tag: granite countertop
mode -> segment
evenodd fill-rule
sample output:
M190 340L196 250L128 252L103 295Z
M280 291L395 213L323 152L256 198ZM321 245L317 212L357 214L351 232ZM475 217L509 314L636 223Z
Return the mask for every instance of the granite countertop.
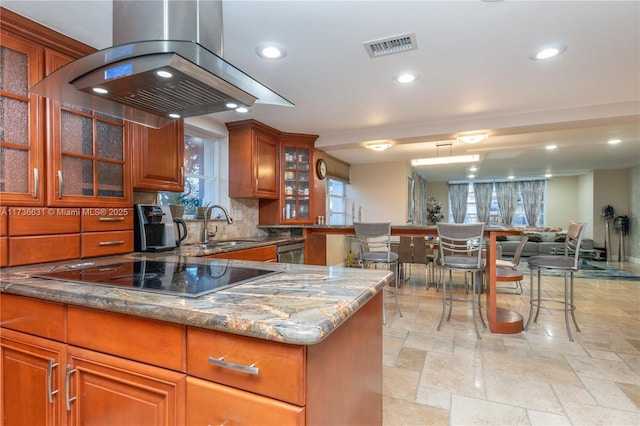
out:
M312 345L321 341L375 295L390 283L393 275L388 271L257 262L190 257L170 253L134 254L114 256L0 269L0 292L90 308L166 321L292 344ZM178 261L207 264L250 267L282 272L240 284L234 287L194 298L161 294L134 289L34 278L31 274L47 272L53 268L65 268L72 264L89 262L99 265L140 259Z
M248 249L273 245L280 245L300 242L304 242L306 238L300 237L282 237L276 236L274 237L260 237L234 238L232 241L240 243L235 245L225 245L224 242L230 240L217 240L213 239L208 243L206 247L201 244L196 244L182 245L175 250L175 253L184 256L203 256L233 251Z

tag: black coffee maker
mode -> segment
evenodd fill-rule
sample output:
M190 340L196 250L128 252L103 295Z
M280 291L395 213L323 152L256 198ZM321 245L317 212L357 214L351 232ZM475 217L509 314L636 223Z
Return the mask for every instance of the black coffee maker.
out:
M187 237L187 230L186 223L181 219L173 219L171 212L168 206L136 204L134 207L134 251L143 252L153 252L173 250Z

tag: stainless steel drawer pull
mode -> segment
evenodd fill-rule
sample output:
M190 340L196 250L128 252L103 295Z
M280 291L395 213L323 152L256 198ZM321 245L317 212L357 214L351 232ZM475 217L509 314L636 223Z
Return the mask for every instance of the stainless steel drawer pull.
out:
M103 241L99 242L99 246L109 246L125 244L123 240L118 240L116 241Z
M66 373L65 378L65 393L66 407L67 411L71 411L71 403L77 399L77 397L70 397L70 376L78 370L76 369L71 369L71 365L67 365Z
M100 217L99 220L101 222L120 222L125 220L125 218L123 217Z
M213 364L221 367L250 374L257 375L259 374L259 368L255 367L255 363L248 366L244 365L237 364L224 361L224 355L223 357L217 358L212 357L208 357L208 361Z
M58 363L54 363L54 361L51 357L48 362L47 377L47 392L49 403L53 403L53 396L59 392L59 390L52 390L52 383L53 369L59 365Z

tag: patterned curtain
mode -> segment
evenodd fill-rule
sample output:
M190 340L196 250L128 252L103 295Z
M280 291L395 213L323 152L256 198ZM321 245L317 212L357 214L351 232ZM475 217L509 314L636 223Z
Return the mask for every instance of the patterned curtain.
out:
M491 198L493 189L493 183L478 183L474 182L473 185L475 197L475 201L478 220L480 222L489 223L491 202Z
M515 212L518 195L518 187L516 182L496 182L495 186L497 201L504 226L508 227L512 226L513 217Z
M455 223L464 223L467 208L468 188L468 184L449 184L448 193L449 191L450 204L453 217Z
M531 228L537 226L538 221L541 211L545 185L545 181L541 180L534 180L530 181L524 181L520 183L520 191L522 199L524 211L528 224Z

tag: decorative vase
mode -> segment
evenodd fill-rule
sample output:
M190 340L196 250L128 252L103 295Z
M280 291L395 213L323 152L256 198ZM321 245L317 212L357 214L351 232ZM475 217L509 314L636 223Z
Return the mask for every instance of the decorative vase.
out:
M620 262L624 262L625 260L625 254L624 233L620 231L619 246L619 252L618 261Z

